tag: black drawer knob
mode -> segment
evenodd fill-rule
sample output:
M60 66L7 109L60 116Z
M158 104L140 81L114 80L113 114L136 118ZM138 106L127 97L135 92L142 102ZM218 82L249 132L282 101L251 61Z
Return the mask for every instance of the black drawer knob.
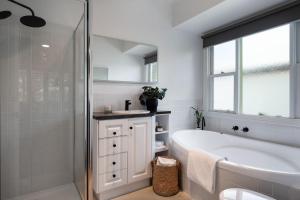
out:
M116 162L112 162L113 165L116 165Z
M118 145L114 144L113 143L113 147L116 147Z
M114 174L111 176L114 178L117 176Z
M133 128L134 127L130 127L131 131Z
M113 135L116 135L118 133L114 132L113 131Z

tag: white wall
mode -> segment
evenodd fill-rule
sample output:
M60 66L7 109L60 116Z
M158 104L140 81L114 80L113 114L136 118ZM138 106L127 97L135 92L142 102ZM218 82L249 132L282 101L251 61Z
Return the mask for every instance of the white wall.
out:
M159 73L159 81L158 86L168 88L166 98L160 103L159 108L164 109L171 110L171 130L187 128L191 128L194 126L193 117L190 106L202 105L201 68L201 54L202 44L198 37L183 32L177 31L172 28L172 12L170 4L166 1L158 0L94 0L93 5L93 33L100 35L112 37L154 45L158 47ZM103 106L109 104L113 105L113 109L124 109L124 103L125 99L133 99L133 108L141 107L138 100L142 85L116 84L106 84L94 83L94 110L99 111L103 110Z

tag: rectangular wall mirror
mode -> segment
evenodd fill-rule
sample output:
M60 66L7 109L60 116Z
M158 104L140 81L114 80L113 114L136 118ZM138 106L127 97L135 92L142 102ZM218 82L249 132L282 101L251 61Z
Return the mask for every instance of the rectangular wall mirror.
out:
M139 83L147 84L156 83L158 80L158 48L152 45L145 44L128 41L112 38L95 35L93 37L92 49L94 82L95 81L108 82L116 82Z

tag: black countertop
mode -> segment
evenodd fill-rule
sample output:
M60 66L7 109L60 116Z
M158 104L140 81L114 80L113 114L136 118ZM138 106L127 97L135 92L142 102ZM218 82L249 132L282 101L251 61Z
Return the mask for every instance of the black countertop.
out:
M158 111L155 113L150 113L132 114L120 114L112 113L108 114L101 112L94 112L93 115L93 119L98 120L105 120L118 119L131 118L148 117L155 116L153 115L169 114L172 112L170 111Z

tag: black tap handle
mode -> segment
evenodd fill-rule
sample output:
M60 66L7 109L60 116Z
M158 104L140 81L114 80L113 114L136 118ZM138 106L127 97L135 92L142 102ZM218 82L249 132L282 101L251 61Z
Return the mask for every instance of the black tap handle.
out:
M247 132L249 132L249 128L247 127L243 127L242 131L246 133Z
M235 125L236 126L234 126L231 128L235 131L239 130L239 127Z
M125 103L129 105L131 105L131 100L126 100Z

